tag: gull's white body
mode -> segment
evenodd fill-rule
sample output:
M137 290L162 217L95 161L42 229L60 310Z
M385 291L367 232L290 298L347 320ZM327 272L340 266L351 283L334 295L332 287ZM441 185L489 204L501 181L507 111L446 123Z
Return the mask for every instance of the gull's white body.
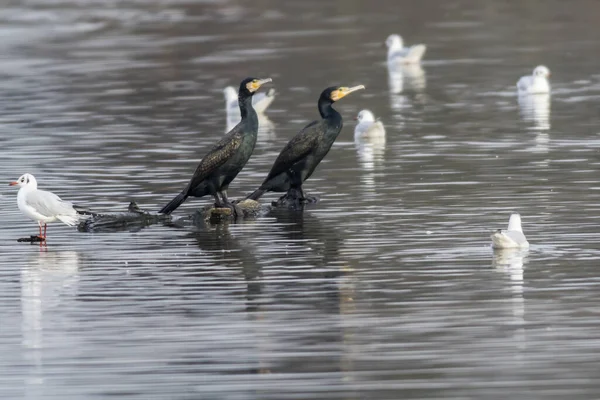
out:
M419 63L426 51L426 46L423 44L419 44L408 47L403 47L403 40L400 35L394 34L387 37L386 43L388 50L387 60L389 69L399 64L412 64Z
M517 83L517 89L520 94L545 94L550 93L550 85L548 79L550 75L550 72L548 68L542 65L536 67L533 71L532 75L526 76L521 77Z
M529 244L522 230L521 223L521 219L519 213L513 213L510 217L507 230L503 230L499 229L490 236L492 240L492 247L496 249L507 249L511 248L514 249L518 248L523 249L528 248Z
M228 119L233 119L238 118L238 123L241 118L238 100L238 92L231 86L229 86L224 89L224 93L226 104L226 111ZM252 105L258 115L263 114L273 101L275 97L275 89L271 89L265 93L256 93L252 99Z
M358 123L355 127L354 133L355 139L362 138L376 138L385 137L385 128L381 121L376 120L372 112L368 110L363 110L358 113L357 119Z
M37 182L33 175L29 174L25 174L16 181L16 186L20 187L17 197L17 204L20 211L29 218L37 222L40 227L51 222L60 221L70 226L74 225L79 221L80 216L70 202L61 200L56 194L46 191L37 189Z

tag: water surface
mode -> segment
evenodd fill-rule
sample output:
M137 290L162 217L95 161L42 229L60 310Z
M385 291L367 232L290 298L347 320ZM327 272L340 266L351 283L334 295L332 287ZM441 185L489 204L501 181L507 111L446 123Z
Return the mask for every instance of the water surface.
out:
M302 212L276 211L254 221L192 228L158 224L133 231L82 233L62 225L50 224L47 248L16 243L16 238L36 233L37 227L18 212L14 187L0 191L0 354L0 394L7 399L196 399L358 399L493 398L585 399L598 398L600 350L598 247L599 204L597 103L600 98L598 2L584 0L570 5L557 0L510 3L491 1L416 2L320 1L285 2L189 1L10 1L0 12L0 174L7 183L27 171L36 175L41 187L102 212L121 212L132 199L148 210L158 210L185 185L201 156L223 135L226 122L222 89L248 76L271 77L279 94L267 113L272 129L261 134L254 155L228 191L233 199L249 193L261 182L282 145L317 114L316 101L322 88L335 84L367 86L336 104L346 124L328 156L305 186L322 200ZM424 65L387 74L383 42L389 33L401 33L407 42L428 44ZM525 252L493 252L489 246L490 231L505 227L512 210L520 211L531 249ZM542 62L552 70L552 96L523 100L514 93L516 80ZM363 108L371 109L386 125L386 141L354 142L352 118ZM190 199L174 215L184 216L210 201Z

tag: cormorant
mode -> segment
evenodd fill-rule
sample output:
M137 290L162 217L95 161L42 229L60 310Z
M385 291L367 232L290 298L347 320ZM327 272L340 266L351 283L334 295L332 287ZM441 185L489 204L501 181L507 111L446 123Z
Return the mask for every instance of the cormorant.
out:
M289 141L280 153L266 178L258 189L246 198L257 200L267 191L282 192L288 192L279 199L278 203L282 204L293 200L293 204L309 201L304 195L302 188L302 183L311 176L317 166L328 152L339 134L343 123L341 115L332 107L333 103L353 92L364 88L363 84L352 87L343 87L335 86L325 89L321 94L318 101L318 107L322 120L311 122Z
M232 206L227 197L226 190L231 182L243 168L249 159L254 149L257 140L258 124L257 115L252 105L252 96L263 84L273 81L269 78L265 79L247 78L241 82L238 93L238 101L242 120L228 133L203 157L195 171L193 176L184 190L158 212L165 214L169 214L182 204L189 197L201 197L210 194L215 198L215 207ZM222 198L222 202L218 196L219 192Z

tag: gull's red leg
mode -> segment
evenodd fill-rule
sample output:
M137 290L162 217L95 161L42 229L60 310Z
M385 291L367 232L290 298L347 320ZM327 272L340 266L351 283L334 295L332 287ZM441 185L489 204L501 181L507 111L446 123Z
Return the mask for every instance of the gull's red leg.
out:
M44 224L44 233L42 237L44 240L46 239L47 225L48 224Z

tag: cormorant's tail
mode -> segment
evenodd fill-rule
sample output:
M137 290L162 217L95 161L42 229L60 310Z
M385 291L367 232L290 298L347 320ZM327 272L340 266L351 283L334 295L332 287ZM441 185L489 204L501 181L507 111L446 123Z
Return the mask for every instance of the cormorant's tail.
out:
M246 199L257 200L265 193L265 190L264 190L260 188L256 190L253 193L246 197Z
M182 192L178 195L159 211L159 213L164 214L169 214L180 206L187 198L188 197L185 192Z

